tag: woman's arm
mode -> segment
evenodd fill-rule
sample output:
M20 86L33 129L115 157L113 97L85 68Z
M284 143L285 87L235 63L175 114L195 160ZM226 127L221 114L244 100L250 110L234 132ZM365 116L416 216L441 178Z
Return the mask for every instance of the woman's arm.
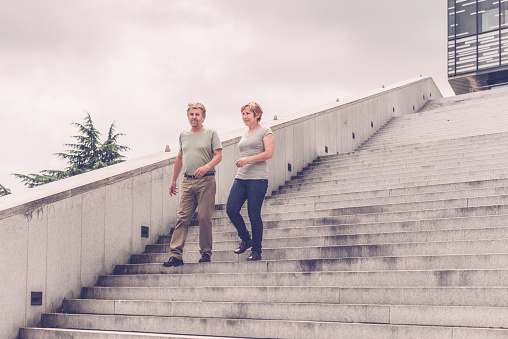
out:
M272 133L266 135L263 139L263 140L265 151L262 152L256 155L239 159L236 163L237 168L238 167L242 167L247 164L251 162L258 162L267 160L272 158L273 157L274 149L274 137Z

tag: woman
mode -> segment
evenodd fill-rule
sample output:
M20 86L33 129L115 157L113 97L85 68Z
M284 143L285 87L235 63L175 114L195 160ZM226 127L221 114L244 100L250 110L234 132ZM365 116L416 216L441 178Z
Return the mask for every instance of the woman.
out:
M248 261L261 260L262 247L263 223L261 217L261 209L268 185L268 167L266 160L271 159L274 151L274 137L271 129L260 125L261 118L263 111L259 104L251 102L241 106L242 119L249 130L241 138L238 146L242 156L235 164L239 168L229 195L226 210L231 221L237 230L241 241L239 247L233 252L239 254L244 253L247 249L252 248ZM241 208L247 199L248 205L248 213L251 224L252 238L240 213Z

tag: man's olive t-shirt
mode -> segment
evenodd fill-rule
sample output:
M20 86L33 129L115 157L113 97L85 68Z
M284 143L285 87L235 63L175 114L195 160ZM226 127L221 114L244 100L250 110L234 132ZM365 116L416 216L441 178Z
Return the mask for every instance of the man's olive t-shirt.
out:
M199 133L193 134L190 130L184 131L180 134L179 141L180 149L183 155L183 172L188 175L193 175L196 170L211 161L214 156L214 150L223 149L217 132L212 129L204 128ZM213 168L207 173L215 172L215 168Z

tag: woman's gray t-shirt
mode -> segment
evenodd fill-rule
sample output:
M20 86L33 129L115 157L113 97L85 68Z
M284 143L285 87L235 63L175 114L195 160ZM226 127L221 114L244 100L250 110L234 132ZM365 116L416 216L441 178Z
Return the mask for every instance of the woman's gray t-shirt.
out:
M243 135L238 145L241 153L241 158L243 158L256 155L265 151L263 139L267 134L273 134L271 129L268 127L260 126L257 130L247 137ZM248 180L261 179L268 179L268 165L266 161L262 161L258 162L251 162L238 169L236 177L238 179Z

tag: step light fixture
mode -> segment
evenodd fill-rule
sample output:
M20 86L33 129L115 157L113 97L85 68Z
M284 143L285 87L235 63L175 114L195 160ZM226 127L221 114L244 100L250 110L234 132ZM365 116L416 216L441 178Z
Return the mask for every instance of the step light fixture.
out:
M141 226L141 237L148 238L149 236L149 227L145 226Z
M42 305L42 299L43 293L41 292L31 292L31 305L34 306L38 306Z

